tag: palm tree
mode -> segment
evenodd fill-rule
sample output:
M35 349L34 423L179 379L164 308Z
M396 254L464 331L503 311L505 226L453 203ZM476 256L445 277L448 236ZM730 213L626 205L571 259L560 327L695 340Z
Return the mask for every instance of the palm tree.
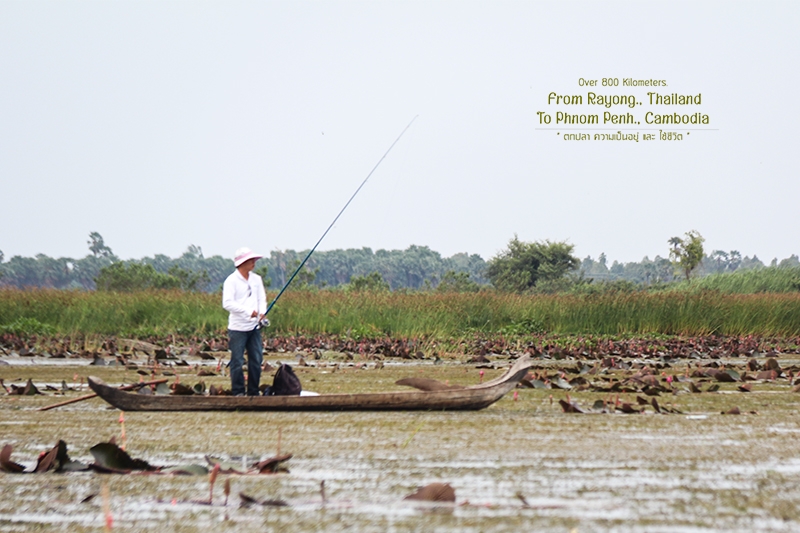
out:
M729 261L727 267L730 271L735 271L740 265L742 261L742 257L739 251L735 250L732 250L729 255Z
M728 253L721 250L714 250L711 255L711 259L716 261L717 267L717 272L722 272L727 269L729 257Z

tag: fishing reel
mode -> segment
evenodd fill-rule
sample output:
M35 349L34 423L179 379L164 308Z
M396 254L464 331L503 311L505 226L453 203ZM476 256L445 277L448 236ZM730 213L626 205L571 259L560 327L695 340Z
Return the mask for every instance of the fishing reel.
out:
M265 316L258 322L258 326L262 328L266 328L266 327L270 326L270 322L268 318Z

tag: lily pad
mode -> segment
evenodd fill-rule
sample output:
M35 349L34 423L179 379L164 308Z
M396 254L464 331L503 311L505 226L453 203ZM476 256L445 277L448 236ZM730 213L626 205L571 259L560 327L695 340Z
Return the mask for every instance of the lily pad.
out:
M559 377L558 379L554 380L551 381L551 385L555 387L563 390L567 390L572 389L572 385L562 378Z
M756 375L756 379L761 380L770 381L774 381L778 376L778 372L774 370L766 370L760 372Z
M635 408L632 404L628 403L621 403L616 409L621 412L627 414L641 414L645 409L639 409Z
M236 474L244 474L247 472L247 468L243 466L241 462L225 461L206 455L205 458L208 464L213 467L219 464L220 468L220 473L227 474L235 473Z
M23 472L25 468L24 466L14 462L10 459L12 451L12 447L9 443L2 448L0 452L0 470L10 473L19 473Z
M250 496L244 493L240 492L239 495L241 500L240 507L248 507L261 503L257 499Z
M420 488L415 492L405 497L404 500L439 502L455 502L455 491L448 483L432 483Z
M660 407L660 406L655 398L652 398L651 400L651 404L657 413L661 413L662 411Z
M33 385L32 379L29 378L22 392L22 395L37 395L42 394L34 384Z
M59 440L57 444L49 451L39 457L34 472L41 473L51 471L60 471L62 464L69 461L66 444L63 440Z
M179 383L173 383L171 387L173 395L194 395L195 393L192 387Z
M558 404L561 406L564 413L584 413L586 412L577 405L577 404L560 399Z
M89 450L95 459L95 464L100 467L112 471L125 472L135 470L155 470L155 468L145 461L140 459L133 459L130 455L115 444L110 442L96 444Z
M259 473L263 474L284 472L288 473L288 469L282 466L282 463L292 458L292 454L286 454L284 455L276 456L259 462L254 465L254 469Z
M159 472L165 474L188 475L196 475L203 476L208 474L209 470L205 466L194 464L187 465L181 465L163 468Z
M741 381L741 377L739 373L732 369L726 369L720 372L715 375L715 377L718 381L725 382L736 382Z

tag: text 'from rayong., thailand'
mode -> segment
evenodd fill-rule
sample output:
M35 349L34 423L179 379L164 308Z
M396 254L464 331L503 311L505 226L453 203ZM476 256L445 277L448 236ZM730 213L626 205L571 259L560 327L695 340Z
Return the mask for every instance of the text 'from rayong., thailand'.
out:
M537 101L546 104L546 109L536 111L537 130L553 131L564 140L585 141L680 141L689 137L691 130L715 130L708 114L704 113L702 107L706 100L701 92L670 90L665 79L604 78L594 79L580 77L577 82L578 89L573 91L550 91Z

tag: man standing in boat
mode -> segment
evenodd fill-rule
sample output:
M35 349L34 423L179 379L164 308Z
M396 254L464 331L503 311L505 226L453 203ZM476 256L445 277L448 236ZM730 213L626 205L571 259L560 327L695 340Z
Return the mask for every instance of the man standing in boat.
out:
M234 261L235 271L227 277L223 285L222 305L229 313L228 329L229 335L229 348L231 352L230 371L232 392L234 396L246 395L254 396L259 395L259 390L263 349L260 331L260 325L267 309L266 295L261 277L253 272L257 260L262 257L248 248L241 248L236 251ZM245 388L243 368L245 348L247 352L248 381L246 391Z

